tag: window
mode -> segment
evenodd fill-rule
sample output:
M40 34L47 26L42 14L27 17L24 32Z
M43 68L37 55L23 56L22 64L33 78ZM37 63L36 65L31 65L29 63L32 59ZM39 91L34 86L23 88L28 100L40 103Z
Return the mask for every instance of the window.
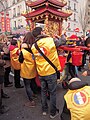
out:
M18 29L22 28L21 27L21 20L19 18L18 23Z
M7 9L8 7L8 2L6 0L5 5Z
M76 14L74 12L74 21L76 21Z
M76 4L74 2L74 9L76 12Z
M16 21L14 21L14 28L16 28Z
M71 30L70 25L70 23L68 23L68 30Z
M70 1L68 1L68 6L70 6Z
M17 0L17 2L20 2L22 0Z
M68 17L68 20L71 20L71 17Z
M18 6L18 11L17 15L20 15L20 6Z
M13 11L13 17L16 17L16 8L14 8Z
M19 29L24 26L22 24L22 19L19 19L18 22L18 29Z
M68 1L68 9L71 10L70 1Z
M90 21L88 21L88 24L90 24Z
M13 4L15 4L15 0L13 0Z
M88 15L90 15L90 12L88 12Z

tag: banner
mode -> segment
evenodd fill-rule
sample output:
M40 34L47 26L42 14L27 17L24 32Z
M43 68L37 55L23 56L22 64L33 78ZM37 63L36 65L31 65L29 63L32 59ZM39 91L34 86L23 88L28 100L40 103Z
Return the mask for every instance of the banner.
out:
M6 31L9 32L10 32L10 18L6 17Z
M4 17L1 17L1 26L2 32L5 32L5 21Z

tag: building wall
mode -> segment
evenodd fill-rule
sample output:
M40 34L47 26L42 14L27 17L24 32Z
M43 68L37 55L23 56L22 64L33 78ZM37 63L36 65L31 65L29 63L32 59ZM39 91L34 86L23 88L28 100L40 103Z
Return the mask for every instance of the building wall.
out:
M11 21L11 27L12 33L17 33L21 32L21 33L25 31L26 23L25 18L22 16L21 15L22 12L26 10L25 1L23 0L18 0L12 1L14 0L9 0L9 5L10 7L9 14Z
M7 4L6 0L1 0L0 3L0 13L2 13L3 10L7 8ZM2 15L0 14L0 35L2 32L2 24L1 21L2 23L1 19ZM4 15L5 17L5 14Z
M78 14L79 8L79 4L78 0L67 0L67 6L64 8L67 10L71 10L72 11L72 15L68 18L66 22L64 22L65 25L63 26L67 26L66 29L67 27L66 32L67 36L71 36L72 34L76 34L77 36L81 36L82 32L79 22ZM76 29L79 28L79 31L76 32Z
M88 18L88 24L87 22L88 25L87 30L90 31L90 0L88 0L87 6L88 10L88 14L87 12Z

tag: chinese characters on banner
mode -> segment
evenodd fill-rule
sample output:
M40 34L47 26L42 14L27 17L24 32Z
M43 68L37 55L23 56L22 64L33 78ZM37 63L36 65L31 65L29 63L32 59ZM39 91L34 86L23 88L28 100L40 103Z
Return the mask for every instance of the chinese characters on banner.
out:
M5 16L7 17L2 16L1 18L1 22L2 32L7 32L5 31L10 32L10 19L8 15Z
M10 32L10 18L6 17L6 31L9 32Z
M4 17L1 17L1 24L2 32L5 32L5 26Z

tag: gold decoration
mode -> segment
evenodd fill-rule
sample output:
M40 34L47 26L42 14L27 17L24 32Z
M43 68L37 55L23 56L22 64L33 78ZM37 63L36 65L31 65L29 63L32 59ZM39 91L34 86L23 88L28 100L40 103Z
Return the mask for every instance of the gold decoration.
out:
M45 33L53 37L56 33L57 34L59 35L59 22L51 21L47 21L47 20L46 18L45 25Z
M61 17L59 17L60 22L61 21Z
M48 26L49 26L48 19L48 15L46 15L46 18L44 22L45 25L44 28L46 34L49 35Z
M42 18L43 18L43 14L39 16L41 17Z
M38 17L40 16L36 16L36 19L40 18Z
M55 16L55 19L57 19L57 16Z
M32 20L36 19L34 18L36 17L32 17Z
M53 18L54 17L51 13L51 18Z

